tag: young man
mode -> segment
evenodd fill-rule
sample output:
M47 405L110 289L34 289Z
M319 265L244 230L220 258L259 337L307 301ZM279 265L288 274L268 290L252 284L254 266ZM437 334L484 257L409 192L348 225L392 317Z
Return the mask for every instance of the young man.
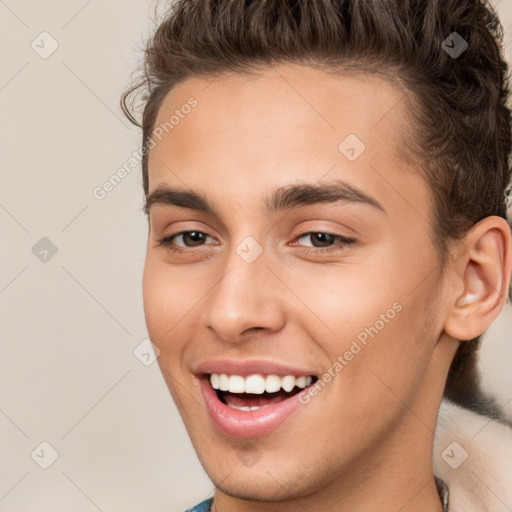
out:
M507 298L512 268L512 238L506 215L511 129L505 66L500 53L500 26L492 9L480 1L328 0L177 0L148 45L143 79L124 95L123 106L131 93L148 86L143 119L143 173L149 231L143 290L148 333L159 352L159 365L204 469L216 487L214 496L191 510L223 512L412 511L418 512L512 510L511 467L501 454L512 448L512 434L496 405L479 392L475 361L479 338L500 314ZM499 440L499 450L485 443L489 433Z

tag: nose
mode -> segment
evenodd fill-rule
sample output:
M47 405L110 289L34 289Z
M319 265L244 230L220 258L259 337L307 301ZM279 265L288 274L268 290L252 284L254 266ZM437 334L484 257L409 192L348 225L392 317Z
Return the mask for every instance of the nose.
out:
M279 295L282 291L278 280L268 266L264 251L255 261L249 262L239 255L234 247L232 253L226 260L218 279L211 290L205 298L203 314L203 321L205 326L215 332L218 338L231 343L241 343L256 331L278 332L282 328L285 322L284 297Z

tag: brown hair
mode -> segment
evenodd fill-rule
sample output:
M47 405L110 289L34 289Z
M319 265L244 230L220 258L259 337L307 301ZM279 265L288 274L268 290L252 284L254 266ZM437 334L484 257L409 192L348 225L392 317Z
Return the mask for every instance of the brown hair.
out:
M434 216L431 228L434 242L439 252L442 271L450 254L450 243L462 238L470 227L487 216L496 215L506 218L506 189L510 180L511 118L508 106L509 88L507 65L502 55L502 28L496 13L487 2L479 0L308 0L176 0L146 46L142 76L122 95L121 106L129 119L142 128L144 153L142 163L144 192L148 195L148 157L147 148L161 103L172 87L189 77L211 76L224 72L251 72L276 63L300 63L337 73L370 73L382 76L401 88L406 97L412 130L404 147L404 156L421 163L420 171L434 194ZM470 408L481 408L489 403L480 390L476 361L480 337L462 343L452 363L445 390L445 396ZM135 99L142 90L144 107L141 126L132 113ZM468 45L460 55L449 52L456 42ZM491 403L486 412L497 417L499 411Z

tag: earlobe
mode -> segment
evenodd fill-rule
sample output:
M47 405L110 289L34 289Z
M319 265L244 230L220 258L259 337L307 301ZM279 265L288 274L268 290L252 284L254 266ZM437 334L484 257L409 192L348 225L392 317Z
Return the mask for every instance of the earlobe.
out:
M510 227L505 219L495 216L485 218L474 226L468 233L464 240L465 253L453 264L452 270L456 275L456 279L462 282L462 287L458 287L452 299L453 306L447 316L445 323L445 332L454 338L461 340L470 340L484 333L498 316L502 310L507 298L512 268L512 239Z

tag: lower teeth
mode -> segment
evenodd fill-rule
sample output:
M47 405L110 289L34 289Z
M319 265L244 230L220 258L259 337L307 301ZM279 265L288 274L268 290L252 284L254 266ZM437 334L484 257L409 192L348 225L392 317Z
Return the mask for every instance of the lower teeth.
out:
M261 408L266 406L251 406L253 407L245 406L241 406L241 407L233 405L228 404L228 406L234 409L235 409L247 412L259 410Z

